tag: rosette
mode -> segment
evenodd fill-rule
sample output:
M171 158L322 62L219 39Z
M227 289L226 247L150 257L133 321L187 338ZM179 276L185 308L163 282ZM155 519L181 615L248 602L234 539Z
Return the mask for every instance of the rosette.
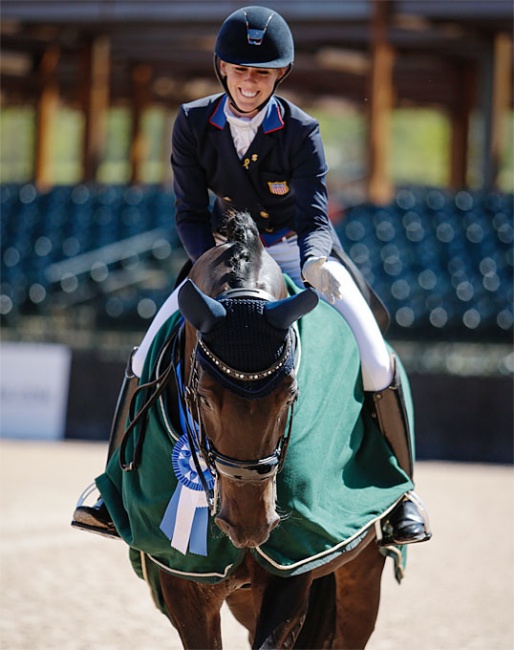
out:
M161 530L171 542L171 546L185 555L188 551L195 554L207 556L207 536L209 512L207 498L199 475L194 462L187 435L183 435L174 446L171 459L174 472L178 482L174 493L166 509L160 525ZM198 456L200 466L209 489L214 487L214 478L203 460Z

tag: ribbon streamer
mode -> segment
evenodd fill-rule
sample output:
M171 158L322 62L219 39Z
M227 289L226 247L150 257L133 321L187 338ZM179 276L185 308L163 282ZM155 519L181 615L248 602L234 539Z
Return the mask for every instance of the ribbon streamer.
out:
M207 557L208 503L198 472L195 467L187 435L183 435L174 446L171 459L174 472L178 480L178 484L172 497L169 502L160 525L161 530L171 542L171 546L184 555L188 552ZM200 465L210 490L214 484L214 478L200 457Z

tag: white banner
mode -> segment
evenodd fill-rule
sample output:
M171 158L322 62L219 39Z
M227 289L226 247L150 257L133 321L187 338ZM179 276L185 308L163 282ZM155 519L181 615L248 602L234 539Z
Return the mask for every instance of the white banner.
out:
M0 435L4 437L52 440L63 438L65 431L66 415L71 359L71 351L66 346L49 344L13 343L1 343L0 348Z

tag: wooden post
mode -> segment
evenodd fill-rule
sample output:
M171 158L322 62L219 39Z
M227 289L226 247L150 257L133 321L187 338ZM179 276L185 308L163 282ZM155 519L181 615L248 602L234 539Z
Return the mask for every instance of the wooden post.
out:
M498 33L491 42L487 55L483 57L480 82L481 92L480 104L482 115L483 132L482 175L482 190L492 190L496 187L503 145L504 123L510 102L512 65L511 61L512 41L506 33Z
M373 203L382 204L389 202L393 196L393 187L391 179L390 170L391 118L393 104L393 74L395 55L394 51L387 38L387 30L390 7L389 0L374 0L371 30L371 68L370 91L369 122L368 126L369 142L368 197Z
M147 155L148 144L143 131L142 125L144 112L149 103L149 86L152 76L152 71L149 65L139 64L132 69L132 91L133 97L132 108L132 131L131 154L131 172L130 183L135 184L140 183L142 179L141 174L141 169Z
M476 80L476 72L473 64L467 64L463 65L460 76L461 84L458 104L450 111L451 135L450 168L450 174L449 185L452 190L458 190L467 186L468 145L470 122L474 99L474 95Z
M56 72L60 56L60 50L56 45L52 45L47 48L42 57L39 69L39 77L40 91L36 117L36 140L34 166L34 180L37 187L41 190L47 189L55 182L52 160L52 149L54 145L55 129L54 129L59 100L59 93Z
M512 83L512 38L506 33L498 33L495 39L493 53L493 70L491 107L490 134L488 139L490 145L489 156L489 162L486 166L486 172L484 176L484 189L492 189L497 187L499 170L504 147L505 125L511 101Z
M82 82L83 108L85 116L85 124L83 142L83 181L96 181L99 166L101 162L107 135L107 126L109 102L110 67L110 45L108 37L100 36L87 43L84 52L83 77Z
M173 106L166 109L166 117L163 130L164 131L163 136L161 152L162 169L161 182L162 186L165 187L171 188L172 184L172 174L170 161L171 155L171 145L173 124L178 106Z

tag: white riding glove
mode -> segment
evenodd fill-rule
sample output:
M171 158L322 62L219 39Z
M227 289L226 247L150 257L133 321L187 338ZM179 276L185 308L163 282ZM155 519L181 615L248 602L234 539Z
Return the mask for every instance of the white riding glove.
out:
M324 296L332 304L338 299L343 298L342 289L342 285L332 270L338 263L334 261L327 260L327 257L311 257L305 263L302 270L302 278L311 285Z

